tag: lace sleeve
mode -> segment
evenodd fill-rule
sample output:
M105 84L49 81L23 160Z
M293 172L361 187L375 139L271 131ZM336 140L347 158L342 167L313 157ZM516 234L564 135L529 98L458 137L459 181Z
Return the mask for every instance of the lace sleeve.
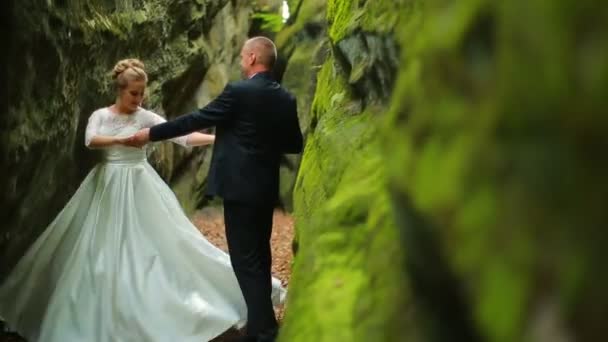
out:
M101 115L99 111L94 111L91 115L88 120L88 124L87 124L85 132L85 146L88 148L94 136L98 135L98 132L101 126L102 121L101 119Z
M145 128L147 128L166 122L166 119L159 115L153 112L146 110L145 109L146 120L145 124ZM187 135L183 136L170 139L169 140L175 143L185 147L190 147L187 143L188 137Z

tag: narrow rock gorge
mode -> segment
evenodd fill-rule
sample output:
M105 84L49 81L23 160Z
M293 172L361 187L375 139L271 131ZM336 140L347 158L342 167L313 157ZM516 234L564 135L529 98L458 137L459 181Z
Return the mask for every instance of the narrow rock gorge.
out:
M281 1L202 0L106 1L59 0L42 2L12 0L2 3L4 50L0 126L1 171L0 176L0 279L62 207L99 156L83 147L83 129L92 110L113 100L106 74L117 60L130 55L144 59L152 76L146 106L171 118L203 105L220 92L226 81L238 79L238 49L247 36L262 31L274 38L281 54L276 73L282 84L297 95L301 127L306 136L305 154L286 158L282 172L281 201L295 216L294 264L280 340L292 342L325 341L601 341L605 335L604 321L608 314L608 277L603 270L608 198L608 162L602 155L607 149L608 32L606 6L595 0L426 1L418 0L288 0L290 16L285 24L277 24ZM175 191L188 213L207 204L202 196L210 149L187 150L170 144L156 144L150 160ZM255 17L261 10L270 16Z
M276 39L293 51L294 62L305 52L316 85L310 112L305 120L308 138L294 194L297 237L297 252L291 287L291 296L281 337L286 341L597 341L605 335L601 317L608 316L607 276L602 270L603 251L608 237L602 226L608 219L603 207L608 195L607 182L603 180L608 164L601 154L608 147L605 93L608 88L608 31L600 23L607 19L607 9L595 1L382 1L297 1L298 16ZM321 31L314 43L306 38ZM326 20L319 20L323 9Z
M255 9L249 1L80 1L76 0L39 2L26 0L3 2L5 52L3 56L6 86L1 90L5 105L1 118L2 170L0 176L0 202L2 227L0 231L0 274L4 274L63 206L86 174L99 159L99 155L84 147L83 133L89 116L94 109L111 104L114 98L108 74L117 60L128 57L137 57L145 62L150 75L150 82L145 106L168 117L178 116L205 104L222 90L225 83L239 77L237 54L251 27L251 15ZM188 213L204 204L202 194L210 149L189 150L170 144L156 144L151 160L161 174L172 186Z

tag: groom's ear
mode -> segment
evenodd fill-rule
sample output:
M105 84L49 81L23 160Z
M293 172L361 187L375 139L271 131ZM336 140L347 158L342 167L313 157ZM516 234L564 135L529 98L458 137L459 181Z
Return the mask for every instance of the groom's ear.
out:
M253 52L249 52L248 57L248 64L251 66L255 65L256 61L257 61L257 57L255 53Z

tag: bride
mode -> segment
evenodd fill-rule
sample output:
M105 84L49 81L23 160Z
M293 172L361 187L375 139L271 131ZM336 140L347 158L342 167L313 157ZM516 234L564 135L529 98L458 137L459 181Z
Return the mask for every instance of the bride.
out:
M192 224L181 208L174 194L147 162L145 150L126 146L126 138L141 129L163 122L164 118L140 107L147 81L143 63L134 59L119 61L112 72L118 93L116 104L97 110L90 117L86 131L85 144L90 148L104 149L105 160L91 171L65 207L30 248L0 286L0 316L13 329L31 341L100 341L180 341L208 341L233 326L242 326L246 317L246 306L227 254L209 243ZM214 136L198 133L172 139L175 143L185 146L199 146L213 143ZM273 279L273 303L277 305L283 302L286 293L277 279Z

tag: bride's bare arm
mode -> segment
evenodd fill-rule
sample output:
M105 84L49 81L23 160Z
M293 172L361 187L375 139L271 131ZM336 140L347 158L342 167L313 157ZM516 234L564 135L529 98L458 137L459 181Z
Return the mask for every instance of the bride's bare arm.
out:
M187 137L187 145L190 146L202 146L209 145L214 143L215 137L214 135L195 132L190 134Z
M121 145L125 142L126 138L121 138L110 136L103 136L97 135L92 137L87 145L87 147L91 148L91 149L107 147L115 145Z

